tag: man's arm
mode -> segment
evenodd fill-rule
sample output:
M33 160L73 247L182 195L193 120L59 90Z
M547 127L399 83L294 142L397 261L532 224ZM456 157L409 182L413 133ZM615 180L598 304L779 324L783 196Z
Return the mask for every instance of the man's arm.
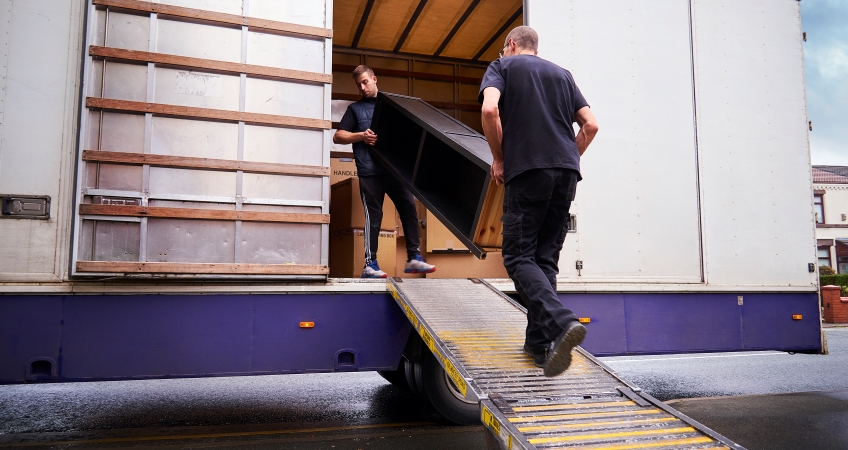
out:
M576 137L576 142L580 155L582 156L596 135L599 129L597 122L594 115L589 107L586 106L577 111L574 117L575 122L581 127Z
M491 168L492 179L498 184L502 184L504 181L502 139L502 127L498 105L501 93L496 87L486 87L483 92L484 97L481 116L483 130L494 159Z
M364 142L368 145L373 145L376 143L377 135L373 133L373 131L369 129L363 132L350 132L345 130L337 129L333 136L333 142L337 144L350 144L358 142Z

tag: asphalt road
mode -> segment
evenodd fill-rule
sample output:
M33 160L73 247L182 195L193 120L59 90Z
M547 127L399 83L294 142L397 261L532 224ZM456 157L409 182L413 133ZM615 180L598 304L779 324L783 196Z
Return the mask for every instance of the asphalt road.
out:
M792 392L821 391L848 389L848 327L826 328L830 355L790 354L783 352L754 352L652 356L631 356L598 358L623 376L660 400L702 397L789 393Z
M456 427L445 423L433 412L422 406L413 396L388 384L376 373L349 373L269 376L0 386L0 447L101 448L152 447L163 448L211 448L378 449L406 448L481 449L486 448L481 427ZM827 332L831 355L792 355L774 352L603 358L605 363L659 399L687 399L671 402L674 407L750 449L803 448L807 449L848 448L848 328L830 328Z

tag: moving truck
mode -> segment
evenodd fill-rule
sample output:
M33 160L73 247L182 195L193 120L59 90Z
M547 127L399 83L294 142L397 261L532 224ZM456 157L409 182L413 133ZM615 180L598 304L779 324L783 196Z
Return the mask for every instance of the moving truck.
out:
M395 383L420 386L421 342L381 281L329 278L330 158L351 157L347 149L331 145L332 128L357 93L348 73L361 62L374 67L382 90L420 98L479 131L480 110L476 100L480 79L512 27L525 23L540 32L539 55L570 70L599 120L601 132L583 159L572 227L560 259L559 295L588 325L585 348L596 355L755 350L822 352L800 14L796 0L383 0L74 0L0 1L0 293L0 382L9 383L378 370ZM486 281L511 296L516 292L508 278Z

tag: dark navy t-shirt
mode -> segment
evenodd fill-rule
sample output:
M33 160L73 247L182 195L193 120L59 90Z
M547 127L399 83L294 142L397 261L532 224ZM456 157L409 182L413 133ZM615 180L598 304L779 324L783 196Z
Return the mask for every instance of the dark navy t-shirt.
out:
M501 93L499 108L503 131L504 175L505 182L527 170L542 168L564 168L579 171L580 154L577 148L573 126L575 112L588 105L575 83L570 72L550 62L533 55L516 55L495 60L489 66L483 78L477 100L483 102L483 90L488 87L497 88Z
M363 132L370 128L374 109L375 108L376 98L365 98L348 106L347 110L338 125L338 129L350 132ZM356 167L359 176L370 176L386 174L388 173L381 163L372 156L370 146L361 141L352 144Z

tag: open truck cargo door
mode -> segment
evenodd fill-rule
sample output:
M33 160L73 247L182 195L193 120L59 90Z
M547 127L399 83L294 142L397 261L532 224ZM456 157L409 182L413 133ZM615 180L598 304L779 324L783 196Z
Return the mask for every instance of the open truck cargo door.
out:
M329 181L332 1L289 2L266 0L235 2L184 1L177 6L142 1L93 0L88 3L82 94L71 275L138 274L179 274L191 276L263 276L303 278L324 277L328 272Z

